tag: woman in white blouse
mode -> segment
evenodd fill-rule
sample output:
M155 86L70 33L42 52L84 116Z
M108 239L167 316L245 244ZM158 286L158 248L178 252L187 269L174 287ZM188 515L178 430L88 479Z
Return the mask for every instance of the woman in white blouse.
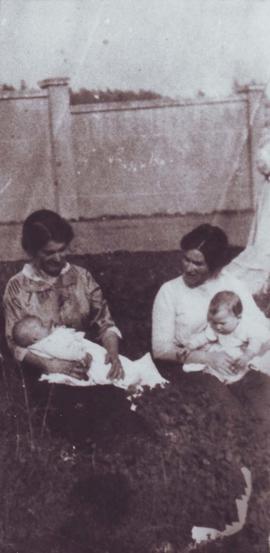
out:
M254 322L269 328L269 321L257 306L244 282L236 277L223 267L228 247L227 235L219 228L208 224L204 224L197 227L181 239L181 249L183 254L182 265L183 270L182 275L164 284L160 289L154 301L152 323L152 351L155 359L173 367L172 371L181 375L181 363L200 363L210 366L222 375L229 375L233 373L232 359L228 353L198 350L192 352L186 357L186 346L189 342L191 337L202 330L207 322L207 314L209 302L216 293L223 290L229 290L235 292L240 298L243 305L243 312L253 319ZM245 402L255 402L256 413L270 420L270 378L266 375L253 372L247 375L239 382L230 386L230 390L238 395L241 387L241 397ZM207 386L208 377L202 375Z

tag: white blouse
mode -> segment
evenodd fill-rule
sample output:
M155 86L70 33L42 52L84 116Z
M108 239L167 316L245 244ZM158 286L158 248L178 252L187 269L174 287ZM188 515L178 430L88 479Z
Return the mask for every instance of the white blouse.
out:
M223 290L232 291L239 295L243 305L243 313L251 317L255 326L257 323L265 325L269 329L269 321L260 310L257 306L245 284L232 275L225 268L215 278L211 278L201 285L192 289L185 284L182 276L167 282L161 287L155 298L152 315L152 346L154 357L159 358L166 358L166 353L173 351L177 345L182 344L186 346L194 334L202 331L207 322L207 315L209 303L215 294Z

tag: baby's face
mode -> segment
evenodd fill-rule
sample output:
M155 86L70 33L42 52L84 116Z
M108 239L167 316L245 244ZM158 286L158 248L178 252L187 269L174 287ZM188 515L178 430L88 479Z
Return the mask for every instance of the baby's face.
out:
M229 310L225 307L221 307L217 313L213 315L209 318L209 322L214 331L221 334L229 334L234 331L239 323L240 318L236 316L233 312Z
M27 330L28 331L29 339L31 339L32 343L34 343L48 336L50 332L50 328L44 324L40 321L36 320L31 322Z

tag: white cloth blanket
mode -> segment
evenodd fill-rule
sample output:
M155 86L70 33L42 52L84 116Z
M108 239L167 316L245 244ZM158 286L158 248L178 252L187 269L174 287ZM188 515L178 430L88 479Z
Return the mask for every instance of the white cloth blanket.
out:
M78 332L71 328L59 327L54 330L49 336L40 340L27 348L32 352L40 357L55 358L70 361L79 361L84 358L86 353L90 353L92 357L91 364L88 371L88 380L82 380L63 374L43 374L40 379L42 381L47 381L51 383L67 384L73 386L82 386L105 385L111 384L124 389L134 388L138 391L145 386L152 388L158 385L163 385L167 382L159 373L149 353L135 361L131 361L127 358L120 355L120 359L126 376L120 380L114 380L112 381L106 378L111 365L105 363L106 350L102 346L85 339L83 332Z

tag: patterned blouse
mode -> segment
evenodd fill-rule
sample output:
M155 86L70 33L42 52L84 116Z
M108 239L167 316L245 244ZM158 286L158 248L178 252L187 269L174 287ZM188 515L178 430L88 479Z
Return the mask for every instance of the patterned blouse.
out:
M6 337L8 345L14 356L18 361L22 361L28 350L16 345L13 339L13 330L14 324L26 316L36 316L46 323L52 323L56 326L63 325L77 329L86 331L95 325L98 331L99 338L103 337L107 331L111 331L121 337L121 333L114 324L107 303L104 299L100 288L90 273L86 269L67 263L58 277L51 277L36 268L34 263L27 263L20 272L11 278L8 283L4 295L4 306L6 326Z

